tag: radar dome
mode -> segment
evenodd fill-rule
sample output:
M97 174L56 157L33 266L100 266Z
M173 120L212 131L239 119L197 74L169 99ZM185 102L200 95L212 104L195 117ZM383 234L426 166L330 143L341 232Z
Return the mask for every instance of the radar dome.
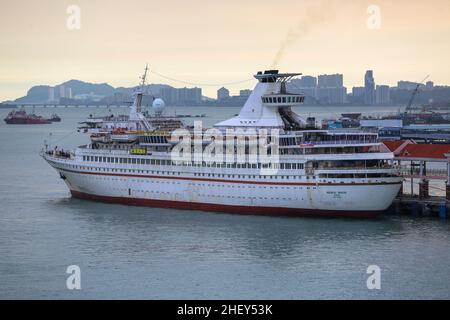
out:
M162 99L158 98L153 101L152 107L158 109L163 109L165 107L165 103Z
M165 104L163 100L159 98L157 98L153 101L152 106L155 111L155 116L157 117L161 117L165 106Z

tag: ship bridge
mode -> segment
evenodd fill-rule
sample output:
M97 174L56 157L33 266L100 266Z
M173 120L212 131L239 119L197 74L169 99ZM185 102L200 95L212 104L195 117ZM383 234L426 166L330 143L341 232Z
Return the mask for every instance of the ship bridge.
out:
M220 128L245 127L262 128L273 128L293 130L299 129L307 123L292 111L290 107L299 106L304 102L304 95L288 93L286 90L286 82L297 76L301 75L301 73L279 73L278 70L268 70L263 72L259 72L254 76L258 81L254 89L238 115L235 117L216 124L215 127Z
M290 94L287 93L283 94L270 94L262 96L262 100L263 106L281 107L282 106L300 106L304 101L304 95L298 94Z

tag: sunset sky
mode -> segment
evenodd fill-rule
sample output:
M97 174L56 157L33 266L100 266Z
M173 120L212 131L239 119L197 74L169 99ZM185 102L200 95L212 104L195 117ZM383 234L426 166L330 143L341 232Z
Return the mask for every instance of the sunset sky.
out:
M148 61L151 69L170 77L195 83L219 84L249 79L256 71L271 68L277 55L279 61L276 67L283 71L302 72L306 74L343 73L346 87L362 85L365 70L374 69L376 83L394 85L401 79L418 81L429 74L436 84L450 84L450 2L446 0L358 0L281 0L277 1L255 0L167 0L163 1L143 0L112 1L94 0L44 0L34 1L16 0L12 1L0 0L0 101L22 97L32 85L41 84L55 85L67 80L76 79L92 82L106 82L114 86L134 86ZM69 5L78 5L81 10L81 30L69 30L65 24L69 16L66 11ZM367 8L376 4L381 10L381 26L377 31L367 27ZM165 83L178 87L185 84L163 79L155 74L150 74L150 83ZM234 93L243 88L253 88L254 81L228 87ZM214 97L218 86L203 86L203 94Z

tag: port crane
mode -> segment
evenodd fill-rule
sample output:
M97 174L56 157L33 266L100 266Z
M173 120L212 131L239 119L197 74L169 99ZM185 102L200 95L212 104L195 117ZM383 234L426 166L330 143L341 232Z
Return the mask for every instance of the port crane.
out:
M430 76L428 74L421 82L416 85L416 87L413 92L407 105L404 113L409 113L407 112L411 111L411 107L414 100L419 91L420 87Z

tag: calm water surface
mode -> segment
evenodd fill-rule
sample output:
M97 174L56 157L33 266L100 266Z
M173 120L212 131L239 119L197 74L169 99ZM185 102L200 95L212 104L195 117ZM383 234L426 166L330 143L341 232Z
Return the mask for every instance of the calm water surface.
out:
M399 217L386 217L370 221L242 216L166 209L121 206L72 199L61 179L37 154L46 139L64 148L86 143L87 137L73 132L77 124L89 114L125 113L127 109L83 108L37 108L35 112L47 116L56 111L64 120L60 123L37 126L11 126L0 123L0 298L64 299L83 298L151 298L189 298L306 299L311 298L328 299L351 298L375 299L388 298L427 299L450 298L450 232L448 223L434 219ZM195 114L208 113L209 117L202 120L208 125L238 112L237 108L193 108L188 111ZM81 291L66 290L66 267L75 264L81 267ZM368 291L366 268L374 263L381 268L381 290ZM316 112L327 116L329 109L305 108L305 114ZM333 108L334 113L357 110L356 108ZM378 113L397 110L387 108L374 111ZM1 120L7 114L7 110L0 110ZM178 113L188 113L184 108L177 108Z

